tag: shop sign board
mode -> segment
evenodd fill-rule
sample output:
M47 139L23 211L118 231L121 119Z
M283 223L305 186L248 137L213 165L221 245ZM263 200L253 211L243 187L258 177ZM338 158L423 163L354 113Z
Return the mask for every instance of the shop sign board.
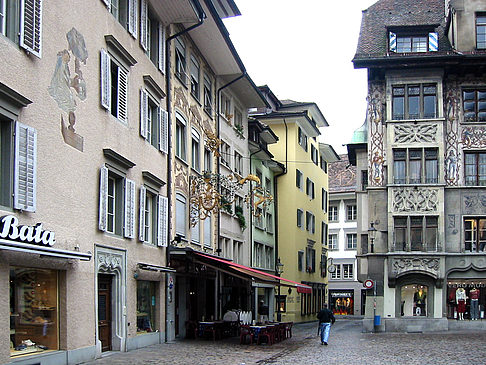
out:
M38 223L34 226L20 225L17 217L11 215L7 215L0 218L0 238L25 243L42 246L47 246L52 247L56 243L55 238L55 232L43 229L42 223Z
M331 297L336 297L334 298L341 297L348 298L353 296L353 293L351 292L330 292Z

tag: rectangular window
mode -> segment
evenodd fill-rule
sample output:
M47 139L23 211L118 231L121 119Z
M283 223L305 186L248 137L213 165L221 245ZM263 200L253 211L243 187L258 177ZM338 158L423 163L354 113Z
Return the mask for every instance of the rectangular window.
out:
M463 90L463 100L464 122L486 122L486 89L477 89L475 90Z
M486 152L466 152L465 155L465 182L467 186L486 186Z
M10 286L9 290L10 296L10 336L11 344L9 356L13 357L55 350L59 350L59 308L58 299L60 294L58 290L58 272L50 269L38 269L22 267L11 267L9 280ZM29 340L33 343L30 347L22 344Z
M308 177L306 180L306 194L311 198L309 199L314 199L315 197L315 187L314 182L312 182Z
M395 250L402 251L409 251L432 252L437 251L438 245L438 217L432 216L411 216L409 217L394 217L394 238Z
M315 272L316 266L315 260L316 250L310 247L307 247L306 250L306 272L311 273Z
M326 240L328 236L328 227L327 223L323 222L321 222L321 242L324 246L325 245L327 244Z
M486 15L484 14L477 14L476 17L476 48L479 49L486 49Z
M222 93L221 96L221 111L223 115L227 122L231 122L232 118L233 118L231 100L228 96Z
M342 279L341 278L341 264L335 264L335 271L331 273L330 278L336 280Z
M106 231L113 234L122 235L123 219L124 215L123 208L124 203L123 196L123 184L124 180L123 177L119 176L114 173L110 171L108 175L108 191L107 200L108 204L107 217L107 227Z
M422 251L423 249L423 217L410 217L410 235L411 251Z
M191 155L191 166L194 170L199 172L200 170L200 137L198 132L194 129L192 129L192 143L191 147L192 151Z
M361 173L361 190L364 191L367 189L368 185L368 171L366 170L362 170Z
M137 280L137 334L151 333L158 331L156 316L157 301L156 292L156 287L157 283L153 281L149 281Z
M306 230L313 234L315 233L315 217L312 213L307 211L306 214Z
M425 52L429 51L428 50L428 36L407 36L403 37L401 36L397 36L397 50L396 48L397 53Z
M301 209L297 209L297 227L303 228L303 211Z
M338 220L338 207L336 206L329 206L329 221L337 222Z
M298 142L301 147L307 152L308 148L308 138L307 136L299 126L298 128Z
M426 247L425 246L426 251L430 252L437 251L438 241L438 218L436 217L426 217L425 243Z
M438 183L438 151L435 147L428 149L393 149L393 164L394 184L415 184L422 183L433 184Z
M338 250L338 235L336 234L329 234L328 239L328 246L329 250Z
M260 229L263 230L264 228L264 216L263 209L260 207L259 206L256 210L256 214L254 224L255 222L255 227Z
M128 71L110 55L103 49L101 51L101 83L102 87L101 98L101 104L106 109L116 118L123 123L127 123L128 88Z
M304 252L302 251L298 251L298 271L302 271L301 272L303 271Z
M343 264L342 267L343 273L342 277L344 278L342 279L353 279L353 264Z
M183 237L187 236L186 235L186 223L187 219L186 202L186 198L181 194L177 193L176 196L176 234L178 234Z
M242 176L243 172L243 156L236 151L234 153L234 170L238 175Z
M195 99L199 100L200 98L200 66L198 61L192 56L191 57L191 65L190 69L191 83L191 94Z
M356 250L357 248L357 235L356 233L352 233L350 234L346 234L346 236L347 244L346 249L351 250Z
M146 26L146 34L147 32L146 41L146 53L149 58L155 66L159 68L163 73L165 69L165 56L164 52L165 46L165 31L163 26L156 16L154 11L149 7L146 9L148 10ZM145 32L145 28L143 31Z
M323 187L321 190L322 195L321 206L323 211L326 212L327 212L328 199L327 198L327 192Z
M407 230L407 218L405 217L395 217L394 220L394 225L395 245L395 249L401 251L406 251L407 243L408 239Z
M270 179L267 177L265 177L265 188L267 192L271 195L273 194L273 191L271 179Z
M118 21L124 28L126 28L128 23L128 8L127 4L128 0L110 0L111 2L110 7L110 11L111 13Z
M212 243L212 234L211 230L212 224L212 220L211 216L208 216L204 221L204 245L208 247L211 247Z
M238 131L243 132L243 116L241 111L235 108L234 113L234 126Z
M204 171L206 172L210 172L212 169L212 155L211 151L205 148L204 151Z
M303 174L300 170L296 169L296 187L300 189L301 190L303 190Z
M157 229L157 195L150 191L151 190L146 189L145 193L144 216L144 242L149 244L156 245Z
M319 163L319 157L318 150L313 146L315 145L311 145L311 160L315 163L313 164L318 165Z
M266 229L267 233L273 233L273 215L270 213L266 213Z
M357 218L357 206L353 204L354 205L348 205L346 206L347 212L347 221L355 221Z
M230 147L226 142L222 141L220 147L220 160L223 165L229 168L231 168L230 165L231 153L231 149Z
M181 82L185 86L187 86L186 60L186 47L184 42L180 36L175 39L175 44L176 48L175 53L175 75Z
M212 117L213 104L212 87L212 83L211 78L207 75L205 73L204 78L204 87L203 91L204 95L204 109L207 114L211 117Z
M392 117L394 120L413 119L428 119L437 117L437 92L435 84L418 84L416 85L406 85L394 86L392 89Z
M486 218L468 218L464 220L464 248L466 252L484 252L486 245Z
M186 124L185 122L179 114L177 114L176 117L176 136L175 134L176 142L176 156L185 161L186 159L186 139Z
M322 170L326 173L327 173L328 165L324 158L321 155L320 157L320 166Z

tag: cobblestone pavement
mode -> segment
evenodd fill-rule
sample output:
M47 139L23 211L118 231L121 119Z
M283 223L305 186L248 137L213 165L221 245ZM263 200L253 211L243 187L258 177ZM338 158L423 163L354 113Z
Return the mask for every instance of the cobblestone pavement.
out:
M317 335L317 323L293 325L293 337L272 346L262 345L239 345L239 338L226 339L221 341L201 340L183 340L165 344L155 345L126 353L115 353L84 365L115 365L128 364L132 365L159 364L182 365L254 365L347 364L421 364L479 364L486 363L486 332L406 333L361 333L361 322L353 320L338 320L332 328L328 346L322 346Z

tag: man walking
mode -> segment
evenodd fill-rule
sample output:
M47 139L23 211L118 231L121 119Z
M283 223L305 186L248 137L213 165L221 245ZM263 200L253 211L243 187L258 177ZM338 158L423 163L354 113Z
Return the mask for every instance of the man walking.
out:
M319 320L320 331L321 339L321 345L328 345L328 341L331 325L335 323L335 318L332 312L332 311L327 308L327 304L325 303L320 311L317 316Z

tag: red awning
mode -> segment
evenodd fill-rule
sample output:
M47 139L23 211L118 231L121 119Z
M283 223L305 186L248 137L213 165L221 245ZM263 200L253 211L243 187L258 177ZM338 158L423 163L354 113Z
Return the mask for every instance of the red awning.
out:
M237 272L242 273L257 280L272 283L276 285L280 285L297 288L297 292L302 293L312 293L312 288L310 286L274 275L255 269L239 264L233 262L225 259L213 256L198 252L193 252L198 256L210 261L216 262L224 265L228 268Z

